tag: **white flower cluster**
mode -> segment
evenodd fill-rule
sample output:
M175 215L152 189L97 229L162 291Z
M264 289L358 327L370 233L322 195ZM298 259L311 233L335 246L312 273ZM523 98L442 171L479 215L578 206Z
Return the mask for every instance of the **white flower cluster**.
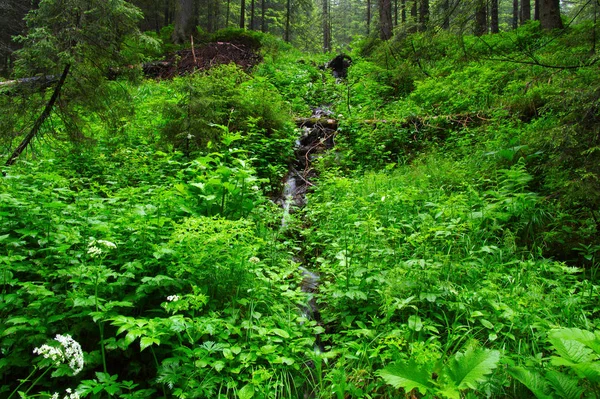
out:
M249 257L249 262L255 264L260 263L260 259L258 257L254 256L250 258Z
M77 392L73 392L70 388L68 388L65 390L66 394L62 399L80 399L80 397L78 393ZM51 399L59 399L59 393L57 392L51 396Z
M79 343L72 339L70 335L64 335L57 334L55 340L61 344L61 347L53 347L45 344L40 347L33 350L33 353L41 355L45 358L51 359L57 366L66 361L73 372L73 376L77 374L83 369L84 363L83 355L81 347Z
M93 257L100 255L104 252L103 248L106 249L114 249L117 247L116 244L110 241L104 240L94 240L92 241L91 241L88 247L88 254L89 254Z
M167 301L171 302L175 302L179 300L181 298L177 295L169 295L171 296L167 296Z

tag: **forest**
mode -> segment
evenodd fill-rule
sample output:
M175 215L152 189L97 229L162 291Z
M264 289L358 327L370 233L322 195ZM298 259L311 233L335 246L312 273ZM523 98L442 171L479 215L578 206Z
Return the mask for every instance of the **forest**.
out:
M600 398L600 174L600 57L597 49L600 3L595 0L119 0L0 0L0 377L0 399L196 398L237 399Z

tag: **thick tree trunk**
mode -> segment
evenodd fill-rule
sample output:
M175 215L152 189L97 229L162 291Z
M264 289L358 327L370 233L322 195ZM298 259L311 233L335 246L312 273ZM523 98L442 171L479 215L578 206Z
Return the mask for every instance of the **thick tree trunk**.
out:
M178 0L176 5L174 25L174 30L172 36L172 41L176 44L180 44L189 41L191 36L194 35L197 24L197 17L194 5L194 0Z
M371 21L372 18L371 13L371 0L367 0L366 19L367 31L367 35L371 34L370 33Z
M392 17L391 0L379 0L379 14L380 18L379 25L379 35L382 40L389 40L392 36L393 23L392 22Z
M290 42L290 30L291 10L291 0L287 0L286 9L286 16L285 31L284 35L285 35L284 39L286 42Z
M46 105L41 115L37 118L31 130L19 145L14 151L5 164L6 167L12 165L21 154L28 146L32 140L38 133L45 120L50 116L53 107L60 94L60 92L68 74L70 69L70 64L67 63L60 78L49 101Z
M261 30L264 34L265 33L267 32L266 17L265 19L266 13L266 0L262 0L261 3Z
M540 19L541 27L546 30L557 29L562 29L563 25L562 20L560 14L560 0L539 0L540 6Z
M528 21L531 20L531 4L530 0L521 0L520 25L521 24L522 25Z
M512 27L513 29L517 29L518 28L519 12L519 0L513 0L513 10Z
M499 33L499 1L497 0L491 0L491 23L490 27L491 29L491 33Z
M255 0L251 0L251 9L250 26L250 30L255 30Z
M241 0L240 9L240 23L239 25L240 29L245 29L245 12L246 4L245 0Z
M474 34L477 36L481 36L487 33L487 8L485 0L478 0L475 13L475 23Z
M401 20L404 25L406 22L406 0L401 0Z
M419 17L419 31L423 31L427 30L427 27L429 19L429 0L421 0L420 4Z
M539 21L540 19L540 1L538 0L534 0L534 20Z
M331 38L329 26L329 0L322 0L322 12L323 44L323 51L326 53L331 51Z

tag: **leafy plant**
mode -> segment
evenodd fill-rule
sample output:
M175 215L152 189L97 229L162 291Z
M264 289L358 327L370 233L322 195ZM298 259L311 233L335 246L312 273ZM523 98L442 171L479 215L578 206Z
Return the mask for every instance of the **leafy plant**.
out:
M463 391L471 389L475 390L488 380L488 376L496 368L500 358L500 352L478 348L476 349L470 348L462 352L457 353L444 364L419 364L413 360L388 366L377 372L385 381L396 388L403 388L407 393L415 389L424 395L429 394L445 398L460 399Z

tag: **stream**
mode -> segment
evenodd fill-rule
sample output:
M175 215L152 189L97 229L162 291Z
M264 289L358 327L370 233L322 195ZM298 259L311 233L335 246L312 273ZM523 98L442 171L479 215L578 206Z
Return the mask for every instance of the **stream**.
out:
M306 205L306 194L314 185L313 181L317 174L312 165L313 161L322 153L334 147L336 130L317 124L311 127L300 126L302 133L296 142L294 151L295 159L289 167L282 194L275 200L284 210L280 227L284 228L288 225L291 215ZM304 261L302 254L298 254L293 260L301 266L297 267L302 273L301 289L308 297L306 304L300 308L301 313L306 319L320 322L320 315L316 297L319 287L320 277L318 273L303 266ZM325 106L314 108L310 118L329 118L334 114ZM323 352L323 346L318 336L315 343L315 351ZM301 238L296 237L299 241Z

